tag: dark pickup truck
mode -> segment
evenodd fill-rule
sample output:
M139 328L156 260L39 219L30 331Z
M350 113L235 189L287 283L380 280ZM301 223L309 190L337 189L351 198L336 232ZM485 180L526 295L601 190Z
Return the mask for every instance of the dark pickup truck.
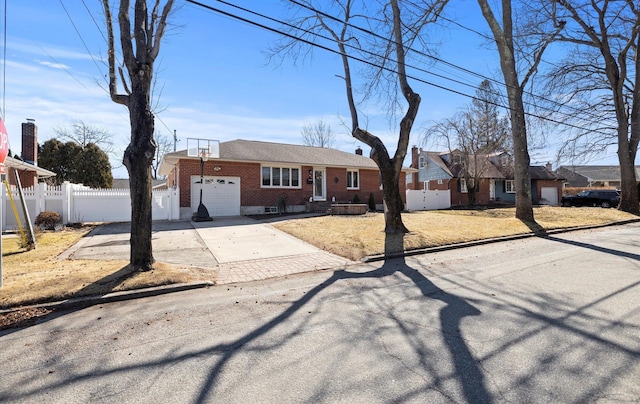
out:
M573 206L599 206L604 208L617 207L620 200L620 191L614 190L587 190L579 193L575 196L568 196L562 197L561 204L566 207Z

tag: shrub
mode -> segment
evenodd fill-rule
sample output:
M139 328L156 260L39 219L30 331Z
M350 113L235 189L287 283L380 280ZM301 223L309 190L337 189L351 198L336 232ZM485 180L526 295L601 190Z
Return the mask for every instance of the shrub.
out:
M60 214L56 212L46 211L42 211L37 217L35 221L36 226L39 226L45 229L49 230L53 230L57 224L62 224L62 219Z
M368 202L368 209L371 211L376 211L376 204L373 193L370 193L369 199Z
M355 204L360 203L359 195L357 194L355 195L354 196L352 202L353 203Z

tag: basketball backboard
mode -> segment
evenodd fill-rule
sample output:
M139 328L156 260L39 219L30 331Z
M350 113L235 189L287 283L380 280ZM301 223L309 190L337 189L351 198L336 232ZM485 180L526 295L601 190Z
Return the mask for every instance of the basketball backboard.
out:
M192 157L213 158L220 158L219 149L219 141L217 140L194 138L187 138L187 155Z

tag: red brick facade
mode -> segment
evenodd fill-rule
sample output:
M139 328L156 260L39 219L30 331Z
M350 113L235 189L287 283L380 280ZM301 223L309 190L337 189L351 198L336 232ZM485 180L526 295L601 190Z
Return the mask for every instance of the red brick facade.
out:
M307 179L312 175L313 167L304 165L300 167L301 171L301 183L299 188L269 188L261 186L261 163L236 162L216 160L205 161L203 171L205 176L217 176L240 177L241 191L241 206L245 207L254 206L276 206L279 198L286 195L288 206L300 205L304 206L313 194L313 183L308 183ZM352 202L357 194L361 204L369 201L369 195L373 192L375 204L382 204L382 192L380 188L380 176L378 170L364 169L357 169L359 176L359 189L347 189L347 168L325 167L326 183L326 201L332 201L334 197L336 202ZM178 185L180 192L180 207L191 207L191 176L200 176L200 161L195 159L181 159L168 178L168 186ZM400 185L400 190L404 201L406 186L403 180ZM400 177L404 179L404 174Z

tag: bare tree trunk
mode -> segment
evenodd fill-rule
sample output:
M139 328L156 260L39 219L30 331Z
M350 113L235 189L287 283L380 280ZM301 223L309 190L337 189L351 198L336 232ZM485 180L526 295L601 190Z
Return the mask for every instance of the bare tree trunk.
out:
M153 139L154 125L154 118L146 98L132 97L129 105L131 128L131 141L125 151L123 162L129 172L131 203L131 218L130 261L131 265L141 270L150 270L154 261L152 249L152 191L151 168L156 149L156 145Z
M527 140L526 124L524 110L522 86L519 81L517 71L517 63L514 50L511 0L502 0L502 28L495 17L487 0L478 0L483 14L495 38L500 57L500 62L509 101L512 134L514 151L514 176L516 192L516 217L522 221L533 222L534 216L531 195L531 184L529 168L530 162Z
M144 271L151 270L154 262L152 251L152 192L151 169L157 146L153 138L154 128L154 117L151 111L151 86L153 78L153 66L160 49L160 43L165 31L167 18L173 6L174 0L167 0L160 14L160 0L154 2L150 13L145 0L135 0L133 27L129 16L130 10L130 0L120 0L118 23L120 31L120 44L128 78L128 83L123 69L119 69L120 78L126 94L119 94L117 90L116 62L115 58L116 50L112 18L109 0L102 0L107 26L108 44L109 90L112 101L126 106L129 111L131 130L131 139L124 155L123 163L127 168L130 180L131 212L130 264L136 269Z

